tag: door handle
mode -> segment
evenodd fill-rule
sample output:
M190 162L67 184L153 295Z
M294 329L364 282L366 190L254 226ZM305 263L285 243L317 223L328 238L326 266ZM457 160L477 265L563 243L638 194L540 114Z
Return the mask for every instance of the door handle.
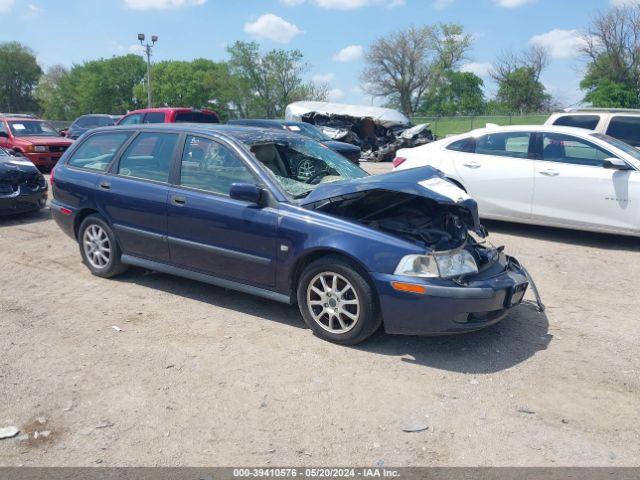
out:
M547 170L540 171L540 174L545 176L552 177L559 176L560 174L559 172L554 170L549 169Z
M476 162L466 162L468 163L463 163L463 167L464 166L468 168L476 169L481 168L481 164L480 164Z
M172 196L171 199L171 203L174 205L178 206L182 206L186 205L186 198L181 196Z
M108 182L104 181L99 184L99 187L103 189L108 190L111 188L111 184Z

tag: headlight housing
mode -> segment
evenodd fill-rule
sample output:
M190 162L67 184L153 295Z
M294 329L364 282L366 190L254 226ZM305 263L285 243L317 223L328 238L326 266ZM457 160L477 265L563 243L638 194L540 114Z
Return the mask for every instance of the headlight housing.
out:
M403 258L399 263L395 271L395 275L412 276L426 278L452 278L467 274L478 272L478 267L474 258L467 250L461 249L449 252L420 255L410 255Z
M37 153L43 153L47 151L47 147L45 146L43 146L37 145L33 147L33 151Z

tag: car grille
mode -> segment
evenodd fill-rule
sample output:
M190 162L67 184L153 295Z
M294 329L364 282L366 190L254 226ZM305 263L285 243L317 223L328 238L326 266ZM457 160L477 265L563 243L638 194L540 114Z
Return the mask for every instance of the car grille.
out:
M63 153L69 147L65 146L49 146L49 151L53 153Z
M5 183L0 183L0 195L10 195L14 193L14 188L11 184Z

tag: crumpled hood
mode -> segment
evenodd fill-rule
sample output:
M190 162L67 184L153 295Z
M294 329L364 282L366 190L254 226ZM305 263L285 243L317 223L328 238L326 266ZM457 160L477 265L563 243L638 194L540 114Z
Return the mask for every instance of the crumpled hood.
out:
M0 183L7 183L12 185L16 185L25 181L31 180L36 181L42 176L33 163L24 158L0 155Z
M305 198L299 201L302 206L312 207L330 200L334 201L344 196L371 191L380 191L399 192L420 197L428 198L442 205L457 206L467 210L473 220L473 230L479 235L485 238L486 232L479 219L477 202L469 197L467 193L444 178L441 171L428 166L411 169L396 171L386 174L369 176L352 180L321 184Z

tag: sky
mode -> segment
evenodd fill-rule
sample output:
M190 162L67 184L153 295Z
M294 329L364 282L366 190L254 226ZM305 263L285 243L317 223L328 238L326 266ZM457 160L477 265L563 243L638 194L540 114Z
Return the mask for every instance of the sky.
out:
M275 48L295 48L301 50L310 66L308 78L329 84L331 100L347 103L378 104L381 100L371 98L362 89L363 52L376 38L410 26L446 22L460 23L474 38L473 48L463 68L482 76L488 96L495 94L496 88L486 74L499 52L521 50L535 43L550 48L552 62L541 78L549 92L564 106L576 105L583 97L579 84L586 63L579 53L581 30L587 27L594 14L610 7L639 0L0 0L0 41L18 41L33 48L43 69L55 64L70 65L97 58L140 52L137 34L157 35L159 40L153 51L155 61L170 59L189 60L202 57L217 60L227 59L226 47L237 40L258 41L264 50Z

